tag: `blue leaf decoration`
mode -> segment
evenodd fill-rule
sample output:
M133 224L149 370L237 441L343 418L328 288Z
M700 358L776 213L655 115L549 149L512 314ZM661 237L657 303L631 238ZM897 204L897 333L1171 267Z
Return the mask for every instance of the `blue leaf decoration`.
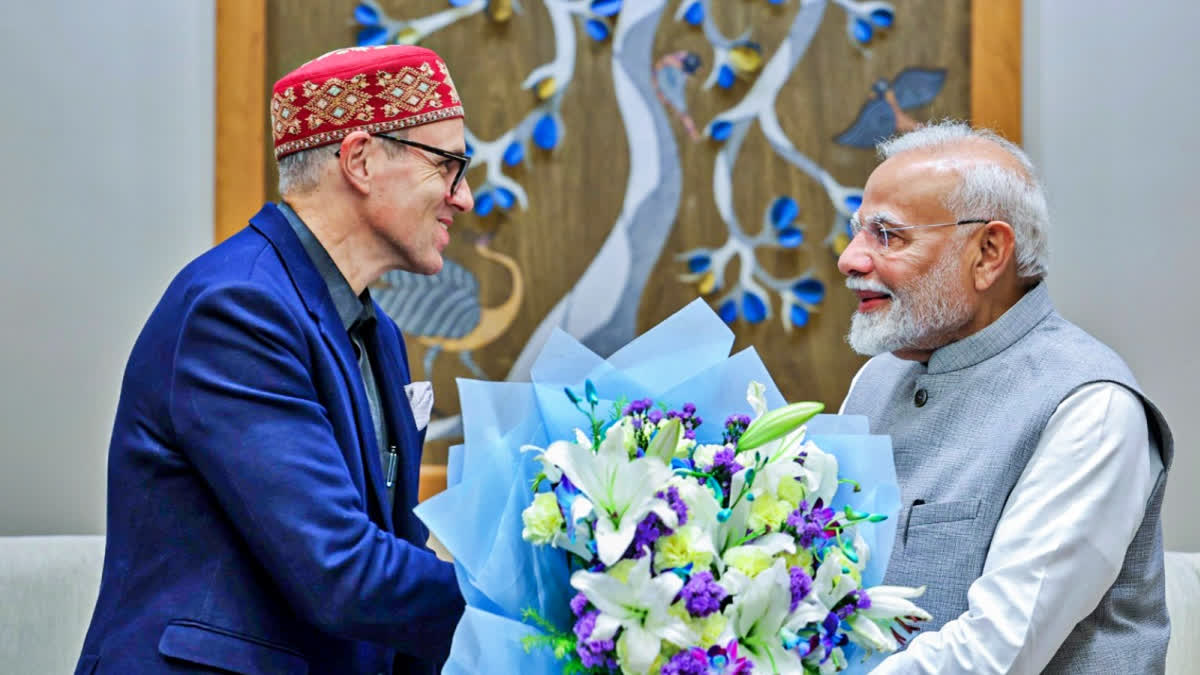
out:
M853 37L859 42L865 44L871 40L873 33L873 29L871 24L859 18L853 18Z
M515 201L515 198L512 192L504 188L497 188L495 192L495 200L497 205L501 208L505 210L511 209Z
M862 195L849 195L844 200L844 204L848 210L852 213L856 211L861 207L862 201Z
M690 272L695 273L701 273L707 271L711 264L711 260L708 255L699 254L691 257L688 261L688 267Z
M798 217L799 207L795 200L788 196L780 196L773 203L770 210L770 220L775 228L781 228L789 226Z
M735 78L735 74L732 68L727 64L722 64L719 70L717 83L721 88L728 89L733 85Z
M621 10L622 4L622 0L592 0L591 5L592 12L601 16L614 16Z
M492 211L495 205L495 201L494 198L490 192L484 192L476 196L475 207L475 212L481 216L486 216Z
M585 28L588 35L594 40L600 42L604 41L609 37L610 31L608 24L601 20L592 18L587 20L585 24Z
M388 29L383 26L376 25L363 27L357 34L357 42L358 46L374 46L386 44L388 40Z
M467 143L465 146L465 150L464 154L468 157L473 157L475 150L471 144Z
M749 292L743 293L742 309L747 321L751 323L760 323L766 318L767 310L766 306L762 299L756 294Z
M712 138L718 141L724 141L728 139L732 133L733 127L732 123L722 120L713 123L710 130L710 134Z
M510 166L516 166L522 162L524 158L524 150L523 146L520 142L514 141L507 148L504 153L503 158L504 163Z
M891 10L884 8L878 8L870 13L871 22L877 26L883 28L890 28L894 22L894 15Z
M736 302L731 298L723 303L718 310L718 314L722 320L728 324L732 324L737 319L738 313Z
M782 247L790 249L798 247L803 241L803 232L795 227L788 226L780 230L777 236L779 243Z
M559 138L559 132L558 125L552 115L544 115L536 124L533 131L533 139L536 145L541 148L546 150L550 150L557 146Z
M792 324L799 327L806 325L809 319L809 312L803 307L799 305L793 305L789 313L789 317Z
M379 25L379 17L376 10L368 5L360 3L355 8L354 13L354 17L357 22L366 26Z
M813 278L807 278L799 281L792 286L792 291L801 301L811 305L819 304L823 301L826 291L824 283L817 279Z
M703 5L699 2L695 2L689 6L684 15L684 20L691 25L696 26L701 25L704 19L704 10Z

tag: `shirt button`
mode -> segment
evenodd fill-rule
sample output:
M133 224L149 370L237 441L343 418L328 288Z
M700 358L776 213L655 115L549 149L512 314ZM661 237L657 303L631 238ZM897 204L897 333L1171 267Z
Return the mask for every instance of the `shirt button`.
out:
M923 388L917 390L914 396L914 403L916 407L923 407L926 403L928 399L927 391Z

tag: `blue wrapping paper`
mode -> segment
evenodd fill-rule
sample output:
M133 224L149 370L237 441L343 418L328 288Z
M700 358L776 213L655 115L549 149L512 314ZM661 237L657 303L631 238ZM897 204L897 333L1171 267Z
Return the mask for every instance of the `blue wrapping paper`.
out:
M745 397L749 381L764 383L769 410L786 404L757 353L751 348L730 356L734 335L704 302L696 300L605 360L560 330L550 338L531 369L532 383L458 381L465 443L450 450L447 490L419 505L415 511L454 558L458 579L469 608L457 628L445 673L516 672L535 675L562 671L549 650L525 651L520 640L540 630L521 621L522 610L534 609L562 631L571 630L569 572L565 552L549 547L533 547L522 539L522 510L532 502L531 481L542 469L522 445L547 446L552 440L573 438L576 427L586 427L586 421L562 392L565 386L581 392L583 381L591 379L602 398L599 410L609 410L612 398L651 398L677 407L691 401L702 414L722 417L708 420L696 431L699 442L719 442L725 415L753 413ZM864 488L859 493L842 484L832 504L887 515L887 521L858 529L870 548L870 562L864 574L865 586L876 585L883 578L896 527L899 497L889 437L870 435L866 418L859 416L819 415L808 422L808 438L839 459L839 476L854 479Z

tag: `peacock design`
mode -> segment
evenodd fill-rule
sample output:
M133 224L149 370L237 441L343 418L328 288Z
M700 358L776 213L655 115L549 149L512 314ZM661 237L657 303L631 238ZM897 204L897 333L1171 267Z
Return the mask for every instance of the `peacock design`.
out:
M473 359L473 352L492 343L507 331L515 321L524 297L523 271L513 258L491 249L491 234L485 234L476 239L474 249L482 259L500 264L510 273L512 290L503 302L493 307L481 307L478 281L467 267L445 258L442 271L432 277L399 270L387 273L371 287L373 297L404 333L426 347L423 365L426 378L431 378L435 360L441 351L457 353L463 364L479 379L489 379Z

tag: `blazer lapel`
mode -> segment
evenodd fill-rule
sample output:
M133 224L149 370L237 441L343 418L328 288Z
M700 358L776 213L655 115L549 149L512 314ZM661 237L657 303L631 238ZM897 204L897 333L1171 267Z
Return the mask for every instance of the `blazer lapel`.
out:
M388 531L393 531L391 512L388 508L378 445L376 441L364 385L352 344L332 301L327 286L283 215L274 204L267 204L251 220L251 225L267 238L278 252L309 313L313 317L326 344L334 355L350 395L350 407L355 422L358 447L343 450L347 463L369 509L374 505L378 521Z

